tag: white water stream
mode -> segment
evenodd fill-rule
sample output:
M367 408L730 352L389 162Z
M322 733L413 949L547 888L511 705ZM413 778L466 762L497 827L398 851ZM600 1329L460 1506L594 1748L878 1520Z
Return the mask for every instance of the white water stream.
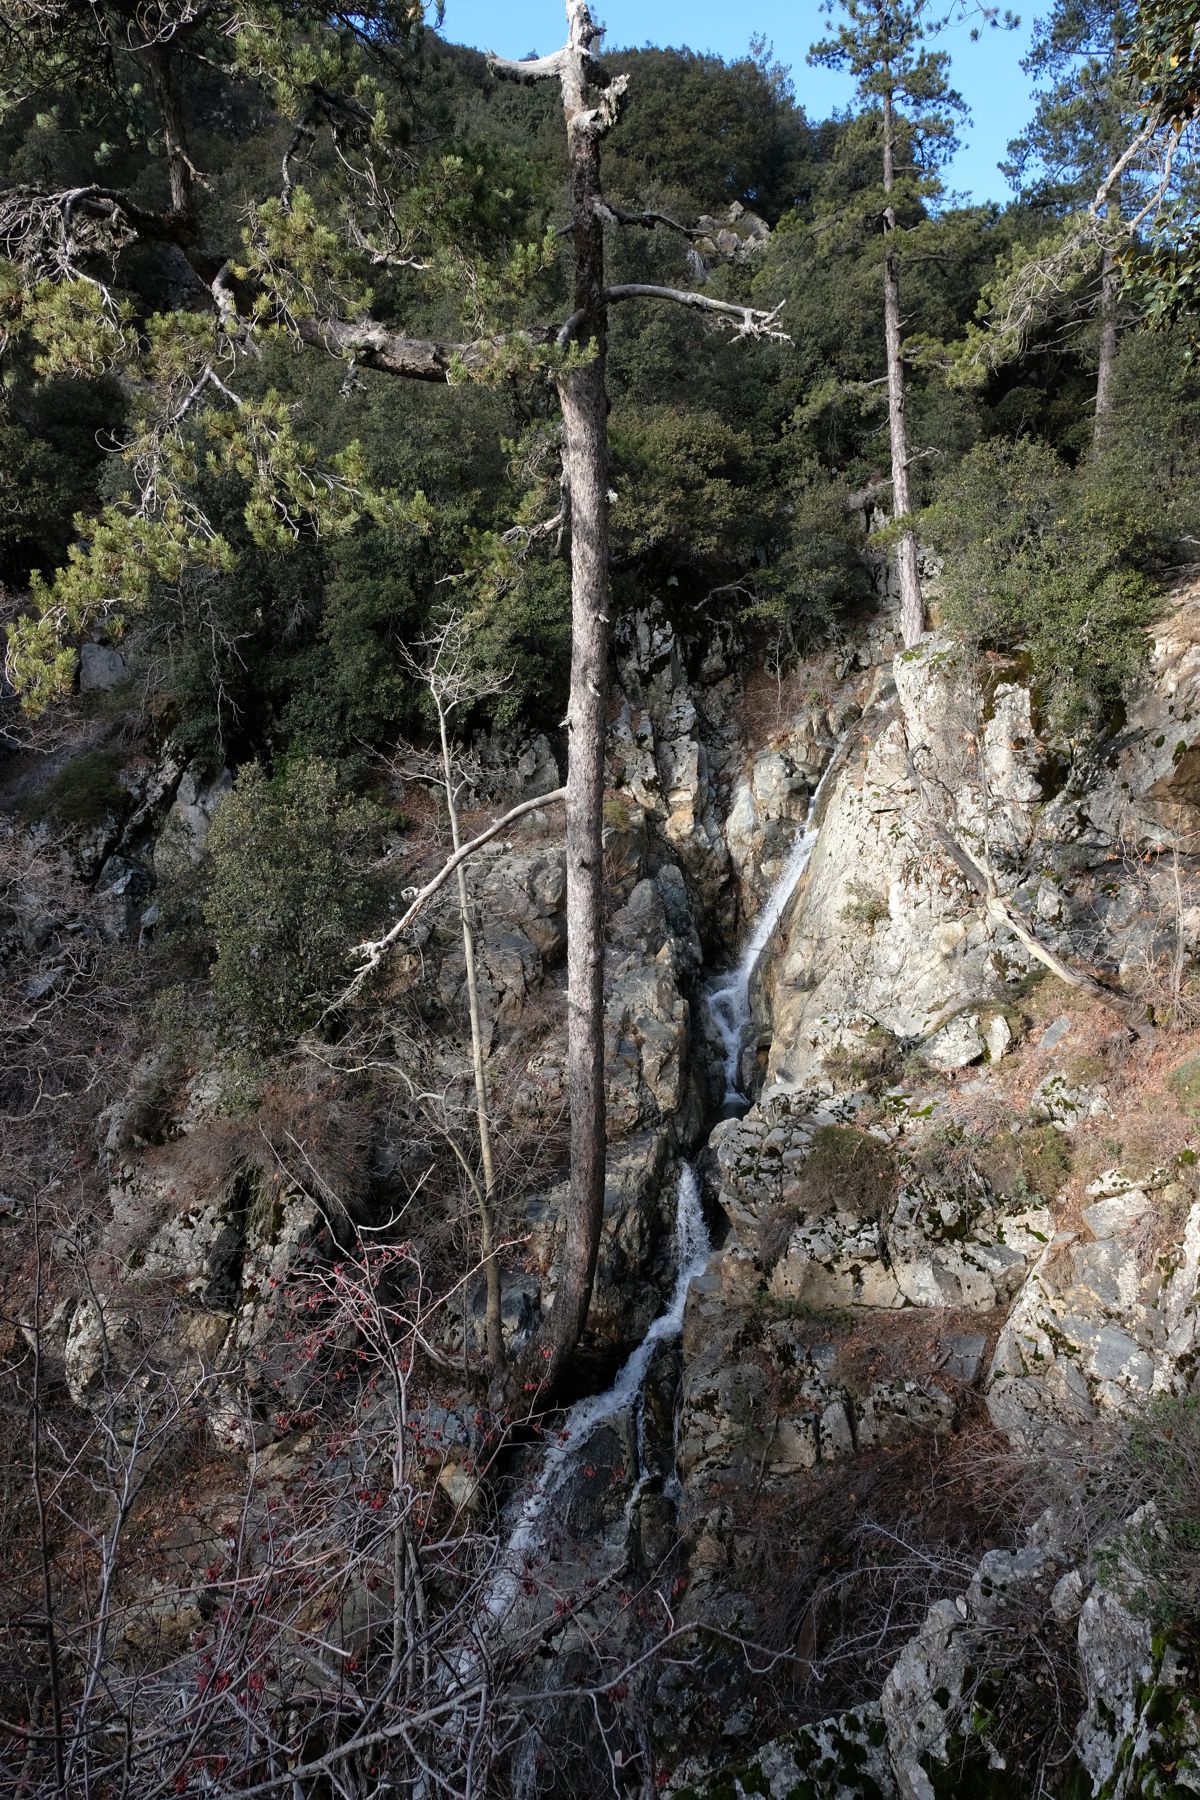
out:
M763 907L735 968L729 973L715 979L707 994L708 1009L721 1038L724 1051L725 1105L745 1104L746 1097L742 1084L741 1062L751 1021L750 986L755 970L798 884L806 872L818 837L818 810L826 787L840 759L840 744L835 749L810 798L807 814L778 880Z
M520 1590L526 1554L540 1547L544 1517L567 1477L570 1465L600 1424L618 1415L638 1398L657 1346L681 1335L688 1290L692 1281L705 1269L711 1250L697 1180L691 1164L683 1163L678 1179L675 1226L676 1278L668 1308L654 1319L642 1341L627 1359L608 1390L577 1401L546 1448L537 1484L523 1503L486 1602L486 1610L495 1618L506 1612Z
M582 1399L571 1408L546 1447L537 1483L523 1502L484 1603L485 1613L497 1620L507 1614L521 1592L530 1558L544 1545L546 1517L569 1476L571 1466L598 1427L637 1402L657 1347L680 1336L690 1283L703 1272L711 1252L696 1175L690 1164L681 1166L677 1190L675 1226L676 1277L670 1300L605 1392ZM725 1103L746 1103L740 1083L740 1063L751 1019L749 995L752 976L810 859L817 840L817 816L823 793L841 755L838 745L812 795L806 817L779 878L732 973L716 979L706 998L724 1046ZM644 1483L637 1480L627 1510L631 1510Z

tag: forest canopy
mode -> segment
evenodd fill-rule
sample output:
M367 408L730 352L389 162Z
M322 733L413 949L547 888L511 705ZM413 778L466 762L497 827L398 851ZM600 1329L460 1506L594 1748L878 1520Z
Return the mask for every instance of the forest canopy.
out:
M9 649L10 673L34 703L71 683L80 632L129 629L168 652L151 658L154 703L194 751L219 761L316 749L346 764L417 724L421 702L396 653L419 638L448 584L471 606L480 661L508 678L484 713L546 727L561 717L568 649L562 546L520 535L553 508L558 446L536 322L567 313L564 170L546 89L498 81L484 57L444 41L405 6L340 13L241 8L232 32L206 7L165 45L139 46L114 5L96 58L97 8L63 3L10 10L0 140L5 196L2 578L21 621ZM860 528L889 512L877 157L880 117L869 81L854 117L813 121L764 43L737 62L659 48L621 53L629 90L604 147L609 190L649 223L614 235L610 256L619 282L661 275L721 300L782 302L789 347L737 340L702 313L613 310L610 355L614 602L619 614L655 599L686 629L729 625L791 659L854 611L869 590L871 551ZM1046 683L1085 710L1132 648L1163 564L1183 554L1196 506L1186 320L1143 343L1135 273L1113 285L1113 253L1074 249L1014 323L1013 288L1056 257L1054 246L1138 127L1141 83L1126 50L1127 12L1099 5L1057 9L1028 59L1035 116L1012 150L1013 202L966 208L944 190L938 167L954 113L900 115L896 200L913 498L929 548L958 555L979 471L1002 512L1030 454L1049 459L1063 485L1059 558L1121 568L1111 654L1046 656ZM1054 598L1047 568L1020 563L1019 599L984 605L982 591L1014 587L1013 551L980 527L972 540L972 593L952 580L947 613L975 642L1011 647ZM389 379L349 326L367 316L388 328L497 347L440 389ZM1163 151L1153 141L1130 166L1117 210L1133 215L1158 179ZM1166 202L1186 204L1191 166L1177 154ZM1095 445L1098 382L1112 429ZM1172 428L1145 429L1162 407Z

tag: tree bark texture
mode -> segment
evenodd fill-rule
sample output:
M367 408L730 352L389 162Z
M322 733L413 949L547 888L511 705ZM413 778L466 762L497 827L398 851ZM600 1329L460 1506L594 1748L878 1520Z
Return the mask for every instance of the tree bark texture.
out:
M160 112L168 174L171 212L175 218L191 222L193 210L193 169L186 151L186 128L174 74L169 43L154 44L148 53L152 89Z
M568 712L569 750L566 809L568 982L568 1090L570 1113L570 1195L557 1288L540 1373L550 1387L582 1334L592 1293L603 1213L606 1141L604 1055L603 802L609 632L607 399L605 383L606 318L599 140L595 116L587 104L587 57L596 32L583 0L568 0L569 44L561 74L568 142L575 269L574 307L582 320L578 342L588 348L587 360L565 374L558 383L571 522L572 654Z
M1116 251L1107 243L1102 254L1101 279L1101 323L1092 446L1093 457L1104 449L1113 409L1113 385L1118 344L1118 299L1121 283L1121 273ZM1121 207L1119 184L1114 184L1107 201L1107 217L1114 230L1119 223Z
M890 95L885 95L883 106L884 130L884 192L888 198L884 213L884 314L889 426L894 518L906 519L910 510L905 380L902 353L899 277L899 262L895 246L896 216L890 199L894 184L895 117ZM901 608L901 636L906 649L919 641L924 629L924 605L920 584L915 533L907 526L901 533L896 552Z

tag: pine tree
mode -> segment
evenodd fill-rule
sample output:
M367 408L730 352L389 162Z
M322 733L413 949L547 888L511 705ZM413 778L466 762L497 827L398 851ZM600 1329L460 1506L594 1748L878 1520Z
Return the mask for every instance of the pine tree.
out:
M1077 211L1092 199L1135 131L1135 90L1129 74L1126 51L1132 26L1132 9L1118 0L1057 0L1050 15L1039 22L1033 48L1021 65L1040 87L1034 119L1024 134L1011 142L1005 172L1030 199L1054 211ZM1133 168L1108 185L1105 207L1107 234L1100 253L1098 307L1100 320L1092 453L1100 452L1112 413L1112 387L1119 333L1119 299L1122 282L1117 244L1122 216L1145 185Z
M921 0L837 0L828 0L824 10L837 20L832 35L811 48L810 61L849 72L856 79L863 128L871 134L877 151L880 180L875 192L858 198L859 209L868 209L878 218L890 439L893 519L896 527L902 638L906 647L916 643L924 630L924 605L919 576L916 538L910 520L910 450L906 411L906 381L901 286L904 255L902 218L911 202L925 200L941 191L937 171L956 149L955 122L965 114L965 104L948 82L949 57L927 46L948 19Z

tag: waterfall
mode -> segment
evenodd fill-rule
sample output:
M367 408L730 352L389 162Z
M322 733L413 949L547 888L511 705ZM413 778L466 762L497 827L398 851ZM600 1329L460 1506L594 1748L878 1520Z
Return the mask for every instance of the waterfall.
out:
M705 1269L711 1250L697 1179L691 1164L682 1164L677 1185L675 1228L675 1281L668 1307L654 1319L641 1343L633 1351L606 1392L580 1399L567 1413L560 1428L546 1448L537 1484L524 1502L501 1560L500 1570L487 1596L486 1611L493 1617L504 1615L520 1591L524 1555L542 1544L542 1524L574 1461L579 1457L596 1428L637 1400L657 1346L680 1336L690 1283Z
M720 1036L724 1050L725 1106L744 1105L746 1098L741 1082L741 1061L751 1020L750 985L758 964L796 888L807 869L818 838L818 812L826 786L840 758L841 743L834 750L812 794L806 816L781 873L761 911L737 965L731 972L715 979L706 996L709 1012Z
M558 1430L548 1437L536 1483L522 1502L514 1525L498 1560L480 1612L500 1623L521 1596L531 1558L545 1548L547 1519L575 1464L598 1428L639 1401L656 1349L681 1336L689 1286L706 1267L711 1251L695 1170L686 1161L679 1170L675 1213L675 1278L670 1300L605 1392L580 1399L566 1414ZM725 1052L726 1102L746 1102L739 1085L739 1064L750 1020L749 990L752 976L811 857L817 838L817 818L824 791L841 757L839 743L814 791L807 812L785 866L732 973L715 979L707 994L708 1007L722 1038ZM645 1484L639 1473L626 1512L631 1512ZM458 1674L473 1666L477 1651L465 1651Z

